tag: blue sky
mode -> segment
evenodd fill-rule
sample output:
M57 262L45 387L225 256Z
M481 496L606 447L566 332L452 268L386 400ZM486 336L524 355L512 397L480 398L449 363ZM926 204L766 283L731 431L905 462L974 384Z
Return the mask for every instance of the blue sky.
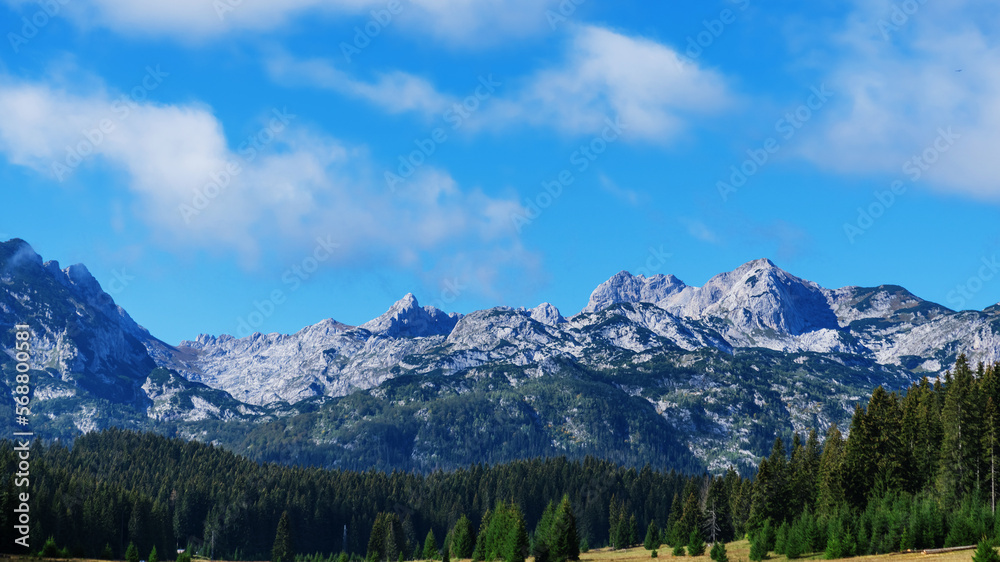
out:
M552 302L567 316L583 308L592 289L618 271L674 274L692 285L760 256L822 286L897 284L951 308L981 309L1000 300L998 211L1000 207L1000 5L983 1L758 2L754 0L685 3L578 0L181 0L153 5L122 0L0 1L0 178L6 194L0 210L0 236L27 239L44 258L86 265L113 297L154 334L172 344L204 333L291 332L328 317L356 325L376 316L407 292L448 312Z

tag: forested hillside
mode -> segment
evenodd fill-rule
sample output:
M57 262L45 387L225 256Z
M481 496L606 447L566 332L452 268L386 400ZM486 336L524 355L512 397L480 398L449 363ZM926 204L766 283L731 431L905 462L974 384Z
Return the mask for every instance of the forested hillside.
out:
M465 513L477 529L484 512L499 502L514 502L523 508L529 528L534 528L547 503L568 493L576 512L579 533L593 544L605 544L608 534L608 507L613 496L622 499L639 521L668 518L670 506L668 499L701 478L644 469L623 468L606 461L553 459L524 461L429 474L335 471L257 463L209 445L120 430L108 430L79 437L70 449L61 445L43 446L36 443L32 450L32 527L33 547L49 535L78 555L99 556L107 543L115 557L121 558L131 540L145 556L155 544L161 554L189 544L208 555L214 543L215 558L269 559L281 512L288 510L297 552L365 553L373 523L380 511L398 514L410 548L420 545L430 529L440 537ZM0 543L11 549L13 486L9 478L0 501ZM4 475L16 473L13 447L8 441L0 449L0 470ZM739 484L739 479L732 472L725 482Z
M437 536L447 550L458 526L466 536L491 537L490 519L531 530L530 546L536 547L553 524L557 503L582 544L621 547L637 544L643 531L654 548L661 540L676 547L749 535L755 560L774 550L792 557L824 550L829 558L920 548L973 544L983 537L1000 539L1000 518L995 517L997 462L1000 451L1000 366L971 368L963 356L941 382L922 381L900 394L877 388L852 417L847 439L836 425L827 429L823 442L816 430L785 443L779 437L753 479L744 479L731 470L721 477L621 467L602 460L539 459L429 473L327 470L258 463L211 445L113 429L84 435L71 445L34 443L31 453L31 503L33 547L48 535L75 555L121 557L131 542L143 553L187 547L223 559L262 559L270 557L282 513L287 512L286 534L293 553L373 554L379 559L411 558L438 551ZM15 487L9 476L0 495L0 541L10 550ZM16 458L13 443L0 444L0 471L13 476ZM505 558L494 542L476 551Z
M780 439L775 443L771 456L762 462L754 483L752 505L747 524L760 555L767 550L782 552L791 545L793 554L824 549L833 557L919 548L975 544L981 537L1000 538L1000 518L995 517L1000 467L1000 365L972 369L964 357L959 358L954 369L932 385L926 378L902 394L890 393L879 387L873 393L866 407L858 406L851 421L849 437L845 440L835 425L827 433L822 452L810 445L794 444L789 458Z

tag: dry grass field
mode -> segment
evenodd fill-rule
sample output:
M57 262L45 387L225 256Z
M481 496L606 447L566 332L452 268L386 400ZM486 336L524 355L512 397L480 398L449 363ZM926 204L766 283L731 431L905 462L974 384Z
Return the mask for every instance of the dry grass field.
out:
M919 552L902 554L889 554L852 557L850 562L912 562L916 561L937 562L971 562L973 550L946 553L925 555ZM581 555L581 562L650 562L652 559L649 551L641 547L621 550L595 549ZM742 540L726 544L728 559L732 562L749 562L749 541ZM672 557L670 547L664 545L658 552L658 557L654 560L672 559L676 562L712 562L708 555L708 547L704 555L696 557ZM65 562L65 559L50 559L4 555L0 555L0 562ZM822 560L822 553L799 557L797 560L806 561ZM788 562L786 556L771 555L767 560L771 562ZM94 559L71 559L71 562L108 562ZM453 560L453 562L472 562L467 560Z
M971 561L974 550L925 555L919 552L902 554L889 554L852 557L851 562L910 562L915 561L938 562L967 562ZM608 549L597 549L581 554L581 561L620 562L651 562L650 552L641 547L629 549L615 551ZM747 539L726 544L728 559L732 562L749 562L750 545ZM672 559L676 562L686 561L691 562L712 562L708 555L709 546L706 547L706 554L696 557L672 557L670 547L664 545L658 552L657 560ZM796 560L822 560L822 552L801 557ZM785 556L772 554L767 560L773 562L789 562Z

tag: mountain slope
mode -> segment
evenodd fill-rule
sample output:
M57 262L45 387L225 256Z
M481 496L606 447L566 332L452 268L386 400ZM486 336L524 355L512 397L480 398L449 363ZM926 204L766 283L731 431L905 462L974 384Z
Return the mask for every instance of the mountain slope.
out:
M825 288L785 272L768 260L752 261L694 288L667 274L648 278L621 272L596 288L583 312L567 318L548 302L531 309L499 307L458 315L423 306L409 293L378 317L358 327L327 319L293 334L203 335L173 347L152 336L111 300L82 264L61 269L56 262L45 262L22 240L0 243L0 300L2 392L14 383L13 324L28 321L35 336L33 428L40 436L70 439L83 432L114 425L215 442L262 460L359 468L372 466L426 470L544 455L595 455L625 463L691 469L753 466L776 436L847 421L856 402L880 384L898 390L922 375L938 376L963 352L975 362L1000 360L1000 305L981 311L956 312L923 300L897 286ZM10 404L0 403L0 416L11 422Z

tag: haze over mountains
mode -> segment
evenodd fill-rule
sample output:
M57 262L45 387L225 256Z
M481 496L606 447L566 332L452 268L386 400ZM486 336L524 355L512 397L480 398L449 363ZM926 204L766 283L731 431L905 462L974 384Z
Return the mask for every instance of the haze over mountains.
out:
M848 420L853 404L879 383L897 389L920 377L941 375L962 352L974 362L1000 361L1000 307L957 312L921 299L899 286L824 288L784 271L767 259L749 262L693 288L672 275L634 276L623 270L596 288L582 312L566 317L548 303L531 309L498 307L461 315L423 306L408 293L381 316L355 328L329 318L292 334L206 335L172 346L155 338L114 302L82 264L63 268L38 256L27 243L16 239L0 244L0 314L6 386L13 381L13 323L28 322L33 327L36 373L33 422L41 435L64 438L109 425L151 429L219 443L258 458L310 464L428 469L538 455L597 455L623 462L689 468L747 466L767 450L774 435Z

